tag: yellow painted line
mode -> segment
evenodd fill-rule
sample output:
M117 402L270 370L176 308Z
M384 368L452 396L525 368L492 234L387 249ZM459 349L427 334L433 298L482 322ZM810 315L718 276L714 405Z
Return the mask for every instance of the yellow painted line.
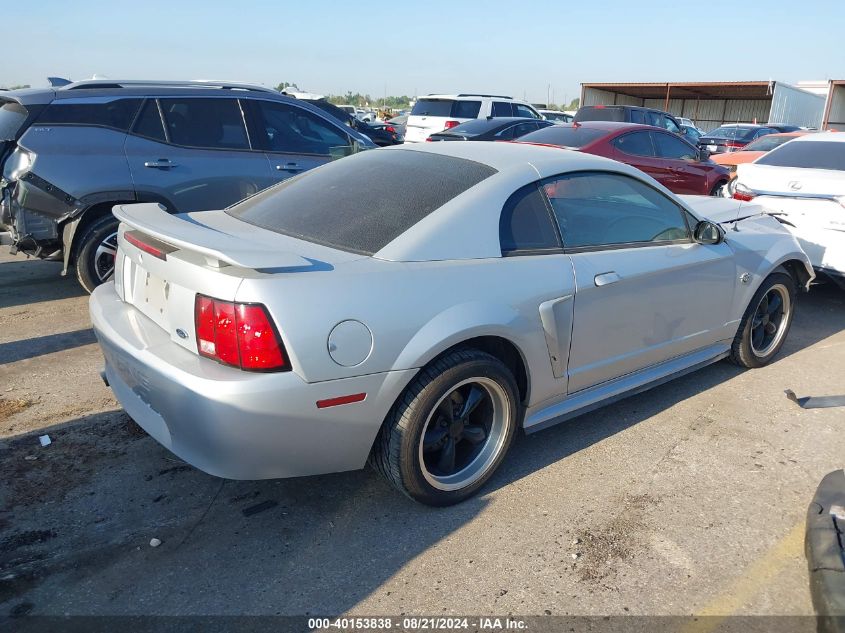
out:
M702 619L693 622L682 630L686 633L705 633L715 630L725 617L735 613L751 600L765 586L771 584L793 558L800 556L803 550L804 526L803 522L795 526L760 558L753 562L738 579L733 582L727 590L694 615Z

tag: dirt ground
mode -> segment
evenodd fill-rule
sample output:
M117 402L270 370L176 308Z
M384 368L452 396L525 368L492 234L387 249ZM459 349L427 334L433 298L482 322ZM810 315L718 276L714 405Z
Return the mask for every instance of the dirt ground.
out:
M767 368L748 372L723 362L538 434L519 437L505 463L480 496L454 508L432 509L415 504L390 489L371 470L311 478L253 482L224 481L195 470L163 449L128 418L97 375L103 360L88 324L87 298L72 278L59 278L59 265L11 257L3 247L0 266L0 615L77 614L550 614L812 614L802 547L804 513L821 476L844 465L845 409L803 410L783 395L787 388L801 396L845 394L845 290L820 286L800 298L794 326L779 360ZM43 448L38 437L48 433L52 443Z

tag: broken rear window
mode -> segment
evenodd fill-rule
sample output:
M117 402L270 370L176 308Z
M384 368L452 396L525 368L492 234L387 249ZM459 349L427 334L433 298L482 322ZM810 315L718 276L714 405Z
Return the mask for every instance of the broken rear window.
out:
M370 255L378 251L438 208L495 173L493 168L470 160L411 150L371 150L324 165L317 169L287 180L227 209L227 213L249 223L283 234L342 250Z

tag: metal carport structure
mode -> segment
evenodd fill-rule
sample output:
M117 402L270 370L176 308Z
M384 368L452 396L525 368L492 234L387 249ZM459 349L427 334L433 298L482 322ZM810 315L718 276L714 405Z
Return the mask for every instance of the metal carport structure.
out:
M821 126L825 108L825 97L777 81L740 81L736 82L664 82L642 83L582 83L581 105L632 105L655 108L691 119L706 132L724 123L780 123L817 128Z

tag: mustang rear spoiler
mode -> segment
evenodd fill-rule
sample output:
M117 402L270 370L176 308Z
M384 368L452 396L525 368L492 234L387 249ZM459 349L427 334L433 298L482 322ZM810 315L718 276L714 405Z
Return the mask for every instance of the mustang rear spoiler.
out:
M220 267L230 265L254 269L267 269L309 266L310 262L304 258L293 253L279 251L270 247L244 238L219 231L192 220L169 213L160 203L142 203L138 204L117 205L113 209L113 214L120 221L143 233L174 247L203 254L210 266Z

